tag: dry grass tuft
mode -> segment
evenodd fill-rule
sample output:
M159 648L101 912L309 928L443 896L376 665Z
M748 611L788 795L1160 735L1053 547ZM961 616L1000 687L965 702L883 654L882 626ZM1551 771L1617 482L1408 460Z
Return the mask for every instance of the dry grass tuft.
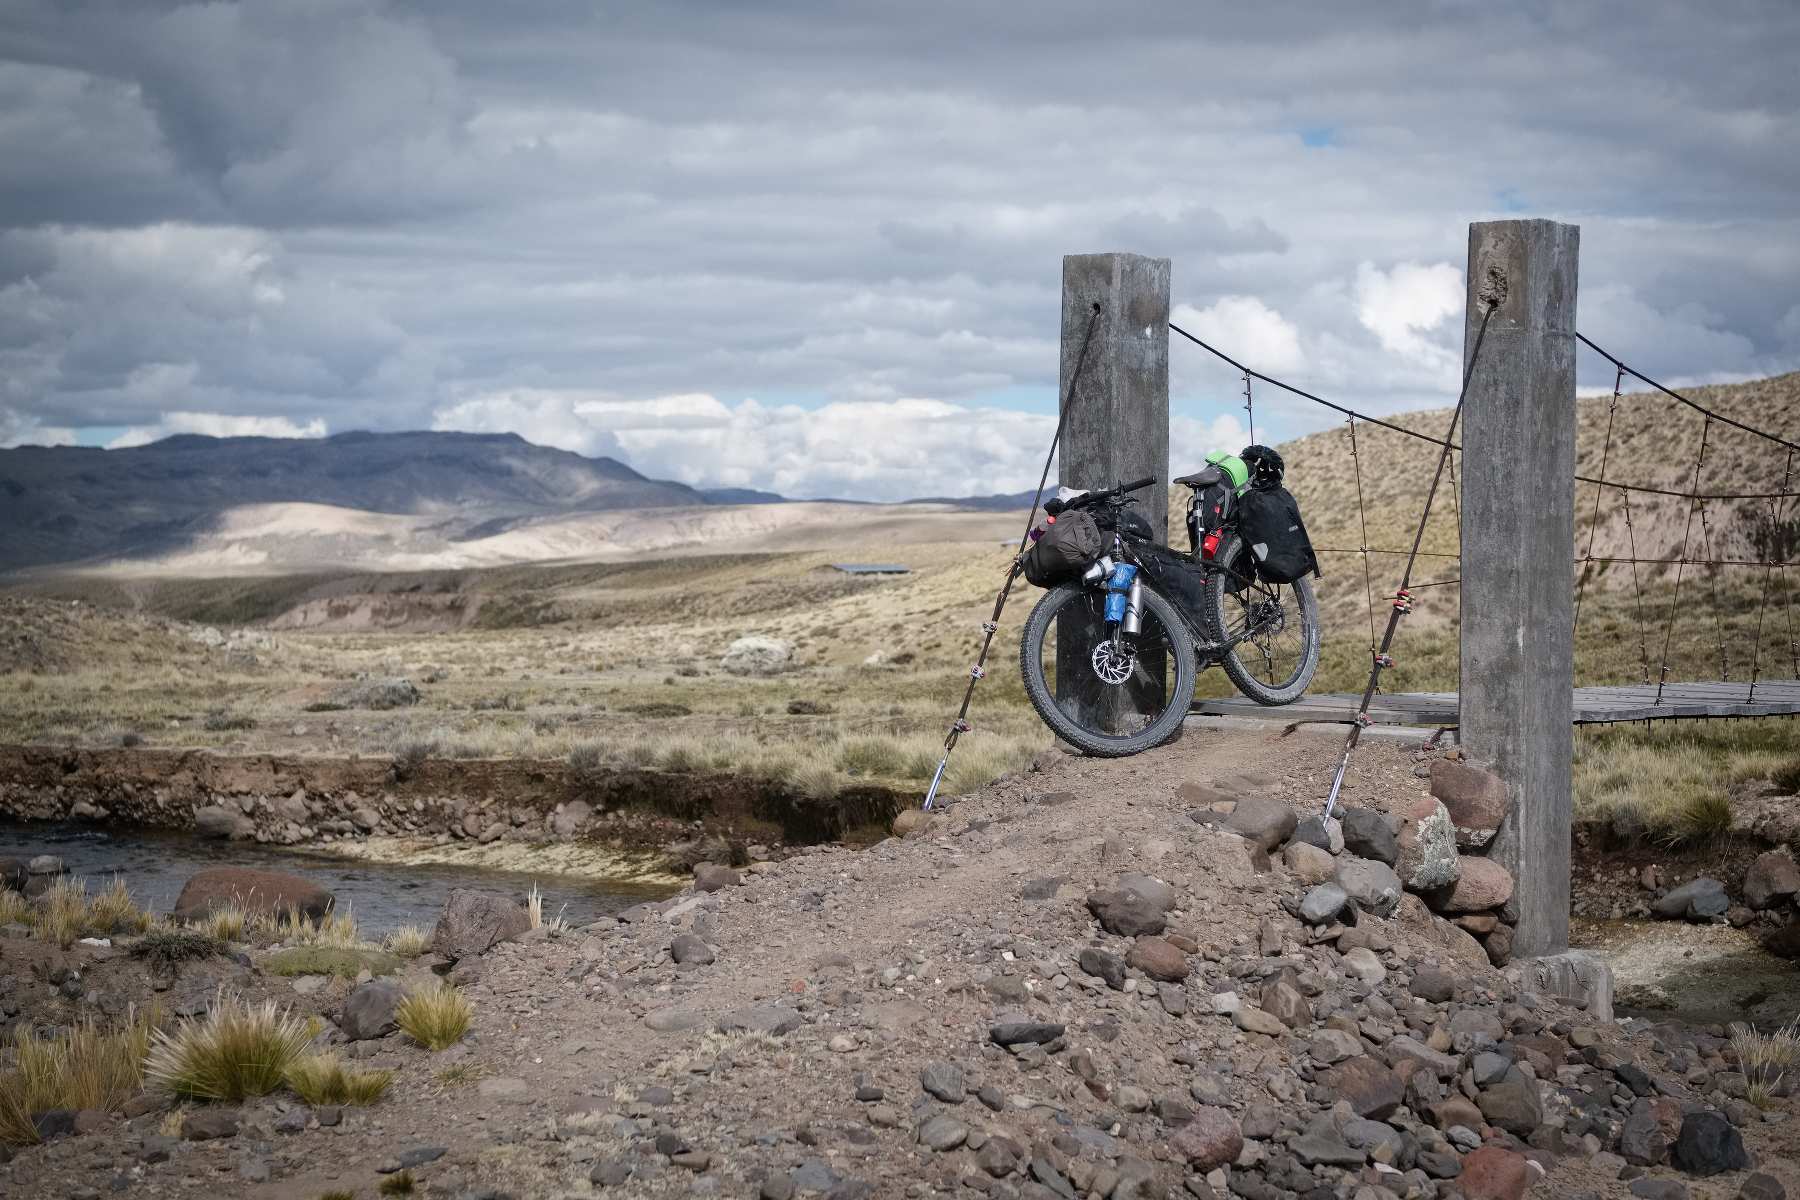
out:
M16 892L0 889L0 926L15 924L30 926L33 907L24 896Z
M382 948L398 957L405 959L417 958L429 948L432 934L418 926L411 924L399 927L392 931L383 939Z
M213 909L202 917L189 923L192 928L224 942L241 942L250 919L244 910L233 905Z
M1787 1025L1768 1033L1760 1033L1752 1025L1741 1023L1733 1024L1730 1029L1731 1047L1748 1082L1748 1099L1762 1109L1770 1107L1776 1089L1789 1070L1800 1062L1800 1015Z
M345 1190L332 1190L320 1194L317 1200L355 1200L355 1193Z
M153 919L132 900L121 879L116 877L111 885L97 896L88 897L85 880L63 877L57 879L35 904L26 906L26 917L34 936L46 941L53 941L66 950L82 937L105 936L120 933L141 933L152 925Z
M481 1064L464 1062L451 1065L435 1073L434 1078L441 1091L466 1086L478 1081L487 1075L487 1068Z
M271 941L293 946L315 946L340 949L355 949L363 946L358 926L350 907L341 911L330 911L316 921L298 912L290 910L279 914L259 916L252 921L252 927L262 936Z
M307 1047L312 1035L308 1023L269 1000L257 1006L221 991L207 1014L172 1031L157 1031L144 1072L157 1086L176 1097L207 1101L234 1101L270 1093L283 1083L285 1074Z
M401 1196L410 1195L415 1191L416 1183L411 1171L403 1170L387 1176L381 1180L377 1187L379 1194L390 1196Z
M396 1008L396 1020L401 1030L418 1044L431 1051L443 1050L461 1040L471 1024L473 1011L469 1001L452 985L441 982L435 986L410 992Z
M139 1091L144 1076L145 1061L155 1027L161 1020L160 1009L133 1014L123 1027L108 1031L91 1022L79 1023L56 1038L43 1039L21 1025L13 1041L13 1069L0 1075L0 1142L15 1145L34 1145L39 1139L32 1117L48 1109L113 1109Z
M392 1080L393 1072L388 1070L347 1070L336 1054L328 1053L301 1059L289 1066L285 1074L285 1081L293 1091L310 1104L372 1105L385 1092Z

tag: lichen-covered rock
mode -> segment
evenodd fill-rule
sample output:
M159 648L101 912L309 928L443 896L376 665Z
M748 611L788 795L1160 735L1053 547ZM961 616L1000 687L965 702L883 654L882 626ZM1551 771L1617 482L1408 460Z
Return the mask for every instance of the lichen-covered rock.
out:
M1446 807L1434 798L1422 797L1407 811L1398 840L1399 850L1396 872L1408 890L1424 892L1446 887L1457 880L1460 869L1456 832Z

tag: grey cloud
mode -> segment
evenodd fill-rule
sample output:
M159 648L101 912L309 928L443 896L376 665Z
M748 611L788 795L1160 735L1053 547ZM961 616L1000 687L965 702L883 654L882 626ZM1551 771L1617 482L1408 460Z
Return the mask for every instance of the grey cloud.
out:
M1443 401L1455 378L1388 352L1355 313L1357 269L1462 261L1465 222L1522 210L1584 225L1582 319L1620 352L1670 376L1780 370L1798 365L1800 84L1786 66L1800 49L1800 11L1776 0L1739 7L1731 21L1676 3L1484 6L1450 1L1318 8L1301 19L1263 8L1152 0L1108 15L1072 0L1017 6L697 2L637 5L272 0L211 4L18 0L0 18L0 355L4 430L152 423L167 409L324 419L333 428L422 426L465 398L525 388L643 400L671 393L840 399L1039 397L1053 405L1059 255L1109 247L1171 256L1177 300L1202 308L1227 295L1254 296L1294 327L1304 356L1295 381L1378 411ZM1175 348L1181 403L1197 417L1233 410L1231 375ZM1448 319L1419 337L1453 359L1461 328Z

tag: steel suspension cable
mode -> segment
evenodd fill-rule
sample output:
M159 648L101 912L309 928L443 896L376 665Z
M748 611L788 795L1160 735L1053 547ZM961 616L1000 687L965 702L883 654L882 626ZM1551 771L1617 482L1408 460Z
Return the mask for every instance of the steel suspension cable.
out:
M1655 699L1655 703L1660 704L1670 670L1668 658L1671 645L1673 628L1679 609L1679 601L1684 571L1687 564L1687 551L1695 507L1698 502L1698 496L1691 496L1677 568L1676 579L1665 630L1665 638ZM1712 417L1709 413L1703 420L1702 437L1694 473L1694 486L1696 490L1703 466L1709 438Z
M1594 541L1597 532L1601 501L1605 486L1603 482L1595 485L1593 512L1590 519L1590 528L1586 551L1582 561L1583 568L1577 591L1573 617L1573 627L1578 635L1582 607L1588 582L1592 570ZM1622 370L1616 375L1614 392L1608 406L1606 426L1599 472L1600 479L1604 481L1609 457L1615 416L1619 400L1623 374ZM1573 634L1571 645L1575 644L1576 638Z
M1370 653L1375 653L1376 644L1371 571L1366 520L1366 510L1362 480L1361 463L1355 427L1355 415L1347 417L1349 432L1350 453L1353 460L1360 534L1360 548L1361 562L1364 578L1368 620Z
M985 675L985 662L997 633L999 620L1013 585L1022 570L1022 560L1042 497L1073 402L1077 386L1101 312L1100 303L1094 302L1080 347L1059 410L1058 420L1020 543L997 596L991 617L983 625L983 639L957 714L951 724L945 740L943 753L921 807L929 811L933 806L951 755L961 734L972 729L967 719L976 685Z
M1434 501L1451 452L1456 430L1495 306L1492 302L1484 305L1482 319L1463 375L1458 397L1421 515L1400 587L1396 591L1387 626L1379 649L1373 654L1370 675L1336 770L1325 807L1324 819L1331 820L1349 762L1363 729L1371 722L1368 709L1377 688L1382 670L1393 665L1389 652L1401 617L1411 610L1410 584Z

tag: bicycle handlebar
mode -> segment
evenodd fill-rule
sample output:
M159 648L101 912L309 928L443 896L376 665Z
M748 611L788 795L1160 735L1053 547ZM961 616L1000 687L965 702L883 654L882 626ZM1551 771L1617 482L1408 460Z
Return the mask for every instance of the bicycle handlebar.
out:
M1044 510L1048 516L1055 516L1065 511L1083 508L1120 497L1128 493L1143 489L1156 483L1155 477L1146 477L1128 484L1122 483L1111 489L1081 495L1065 501L1053 498L1045 503Z

